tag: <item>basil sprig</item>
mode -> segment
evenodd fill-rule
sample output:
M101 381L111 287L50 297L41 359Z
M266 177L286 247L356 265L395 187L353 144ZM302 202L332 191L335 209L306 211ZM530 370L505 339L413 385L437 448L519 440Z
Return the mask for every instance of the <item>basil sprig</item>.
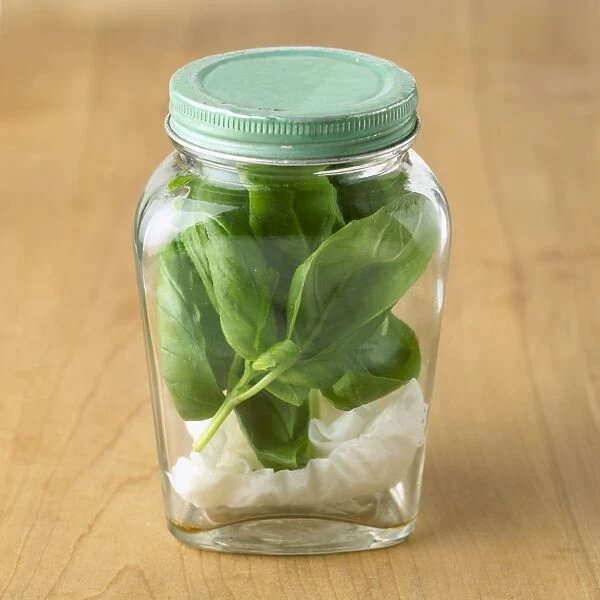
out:
M424 272L438 244L436 212L431 202L423 195L405 190L405 174L392 175L352 184L299 169L247 167L239 171L240 184L223 184L192 173L177 176L168 187L182 196L180 211L187 224L160 252L156 298L162 376L180 416L186 420L212 419L193 447L200 452L233 410L263 466L281 470L304 467L309 457L308 426L315 389L339 409L348 410L389 393L419 374L421 360L417 337L410 327L392 313L392 308Z

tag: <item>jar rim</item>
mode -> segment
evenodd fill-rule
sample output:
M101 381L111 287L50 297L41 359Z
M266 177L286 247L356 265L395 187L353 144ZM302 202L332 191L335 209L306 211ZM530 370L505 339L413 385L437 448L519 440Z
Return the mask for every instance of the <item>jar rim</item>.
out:
M250 164L278 165L285 166L336 165L383 160L408 150L412 146L420 131L421 125L420 117L416 117L415 125L410 134L398 142L378 150L340 157L303 159L297 158L265 158L224 152L198 145L183 137L173 130L170 122L171 115L167 114L164 123L166 133L178 151L186 151L201 159L205 158L222 162L242 162Z

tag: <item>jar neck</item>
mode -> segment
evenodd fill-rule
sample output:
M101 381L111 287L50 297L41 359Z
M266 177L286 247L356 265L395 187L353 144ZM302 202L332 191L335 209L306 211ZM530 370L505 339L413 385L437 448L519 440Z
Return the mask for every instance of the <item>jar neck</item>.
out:
M361 155L329 159L311 160L278 160L258 159L235 155L230 155L212 151L195 145L180 137L171 130L167 120L166 127L167 133L179 155L179 160L185 168L194 171L202 171L209 170L214 173L219 172L221 177L228 179L227 172L236 173L239 168L244 166L261 165L267 168L276 167L291 174L300 172L318 174L326 171L328 175L337 174L367 173L374 176L396 169L405 158L408 151L412 146L418 134L420 126L419 122L410 136L406 138L399 143L379 151Z

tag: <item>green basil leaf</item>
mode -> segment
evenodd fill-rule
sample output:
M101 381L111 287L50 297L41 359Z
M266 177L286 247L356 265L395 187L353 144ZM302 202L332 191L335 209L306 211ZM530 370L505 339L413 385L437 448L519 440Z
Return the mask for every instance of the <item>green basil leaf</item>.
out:
M212 290L209 295L219 313L223 332L230 346L245 359L253 360L276 341L276 327L272 303L279 276L267 263L257 242L251 232L248 219L248 196L246 190L218 185L196 177L190 184L190 191L185 208L195 224L183 233L182 238L185 246L207 288Z
M338 409L349 410L384 396L403 385L413 378L418 377L420 369L420 352L417 338L413 330L401 320L390 314L375 334L353 352L350 358L346 361L349 366L340 379L333 384L331 388L323 390L323 395L331 401Z
M310 388L290 384L284 382L279 379L276 379L265 388L269 392L281 400L295 406L300 406L308 400Z
M279 364L294 358L301 352L297 345L290 340L285 340L275 344L255 360L252 365L255 371L260 371L273 368Z
M173 241L162 249L159 259L158 280L156 291L156 302L162 376L171 393L177 411L184 420L199 420L211 417L222 403L225 398L209 359L207 347L222 348L222 336L217 329L218 322L203 285L186 253L179 242ZM222 363L223 357L214 356L213 366Z
M192 226L183 231L180 237L186 251L204 284L205 289L214 308L217 309L217 301L215 296L211 272L201 239L196 226Z
M289 283L295 270L319 245L327 237L343 224L342 218L336 200L336 191L326 177L303 172L297 168L288 171L278 167L274 169L261 166L245 167L240 175L249 192L250 224L252 230L260 242L270 263L282 274L282 281Z
M347 337L349 346L362 341L357 333L371 322L393 306L424 272L438 244L435 209L426 197L417 193L410 193L380 209L372 215L350 223L323 242L319 247L296 271L290 289L288 309L288 336L309 356L322 352Z
M372 334L358 347L336 353L329 349L310 358L299 361L281 375L279 380L292 385L324 390L330 389L341 380L348 381L343 377L347 373L356 371L362 374L366 371L370 382L375 377L389 378L393 380L400 379L400 383L394 383L390 391L405 381L402 377L406 374L407 380L418 375L420 364L418 342L411 329L396 317L388 312L369 323L377 325L375 329L371 329ZM388 392L381 393L375 382L372 389L365 392L367 402ZM401 372L400 365L406 370ZM339 395L341 399L346 393Z
M309 411L307 402L298 407L282 401L264 390L256 395L238 405L235 409L240 425L245 432L259 459L264 466L276 470L301 468L307 464Z
M407 175L403 172L396 172L388 174L351 181L346 177L329 177L336 189L339 207L346 222L365 217L371 215L384 206L397 199L406 192Z
M304 358L298 361L283 373L279 378L283 382L294 385L317 389L324 389L334 384L349 367L348 361L353 349L360 345L363 341L369 339L376 331L386 317L386 312L372 319L362 326L352 330L347 334L338 338L324 350L308 358Z
M227 340L237 353L249 360L254 359L276 341L276 327L273 313L272 300L277 284L277 273L268 266L256 242L251 236L245 220L241 215L229 215L212 219L204 224L202 232L204 236L203 244L207 255L223 331Z
M299 361L286 371L279 377L279 381L295 386L318 389L324 389L334 384L343 374L346 368L346 354L341 355L329 354L323 356L318 354L315 357Z
M279 281L274 300L277 324L282 337L285 337L287 301L290 284L296 268L334 231L343 226L343 220L336 201L336 192L327 177L313 174L313 169L273 167L255 165L243 167L240 176L249 193L250 226L260 245L267 260L279 272Z
M194 179L194 176L189 174L182 174L177 176L167 183L167 189L170 193L186 185Z

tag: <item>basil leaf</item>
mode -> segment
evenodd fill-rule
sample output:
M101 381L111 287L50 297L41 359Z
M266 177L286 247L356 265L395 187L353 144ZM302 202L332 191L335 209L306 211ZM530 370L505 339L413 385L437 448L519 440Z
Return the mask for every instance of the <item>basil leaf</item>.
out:
M295 406L300 406L308 400L310 388L296 385L292 385L284 382L279 379L276 379L265 388L268 391L281 400Z
M373 320L393 306L424 272L437 246L437 229L434 208L426 197L416 193L410 193L382 208L372 215L350 223L323 242L319 247L296 271L290 289L288 308L288 335L309 357L335 345L341 339L348 338L348 346L364 340L358 333Z
M310 357L299 360L282 374L279 379L284 382L294 385L317 389L323 389L334 384L349 366L348 361L351 351L373 335L386 317L386 312L372 319L362 326L351 331L346 335L340 337L324 350Z
M209 345L214 349L223 347L222 335L218 329L218 318L213 310L203 285L186 253L179 242L173 241L162 249L159 260L156 302L162 376L170 392L177 411L184 420L199 420L211 417L222 403L224 396L212 366L226 363L227 357L214 354L214 360L210 362L207 350Z
M253 364L254 370L259 371L265 370L273 368L279 364L295 357L300 353L300 349L290 340L285 340L275 344L255 360Z
M336 189L339 207L346 222L366 217L374 213L382 207L397 199L406 192L407 175L403 172L396 172L353 181L343 177L329 177Z
M215 296L211 272L208 262L197 227L193 226L183 231L180 237L183 245L202 281L211 303L216 310L217 307L217 301Z
M338 409L349 410L384 396L406 383L411 379L418 377L420 369L420 352L417 337L411 328L398 318L390 314L380 327L376 334L359 347L346 361L349 367L338 381L329 389L323 390L323 395L331 401Z
M313 173L313 167L310 171L296 167L291 169L271 168L264 166L246 166L241 172L240 176L249 193L250 226L270 264L278 271L280 277L276 298L277 307L281 316L282 329L285 330L285 315L289 288L295 270L324 240L343 225L343 220L336 201L336 191L327 178Z
M219 187L197 177L190 185L190 194L184 208L192 215L196 224L186 230L182 236L186 248L207 288L212 289L211 298L219 313L223 332L230 346L245 359L252 360L276 342L276 327L272 303L279 276L267 263L257 242L252 235L248 220L248 197L246 191L238 188Z
M276 470L301 468L307 464L309 411L307 403L297 407L282 401L264 390L251 398L238 405L235 409L240 425L245 432L261 463L266 467Z
M167 189L170 193L186 185L195 178L194 176L189 174L182 174L177 176L167 183Z
M289 281L298 265L306 259L318 246L322 241L343 224L342 218L336 200L336 191L326 177L307 173L298 172L297 168L289 172L279 167L274 169L254 166L245 168L240 175L249 192L250 224L252 231L260 240L269 262L283 274L289 273Z
M285 383L295 386L299 386L307 388L322 389L332 386L343 374L346 368L345 361L346 355L327 354L326 356L317 355L313 358L306 359L298 362L280 376L279 380Z
M356 348L337 354L329 351L320 353L311 358L297 362L280 376L279 380L294 386L319 389L331 400L337 398L336 407L346 410L384 395L395 389L413 377L418 377L420 366L420 358L418 342L414 332L403 322L389 312L375 322L378 327L369 338ZM350 381L367 388L352 395L352 401L343 406L345 399L350 396ZM361 396L364 400L358 401Z

